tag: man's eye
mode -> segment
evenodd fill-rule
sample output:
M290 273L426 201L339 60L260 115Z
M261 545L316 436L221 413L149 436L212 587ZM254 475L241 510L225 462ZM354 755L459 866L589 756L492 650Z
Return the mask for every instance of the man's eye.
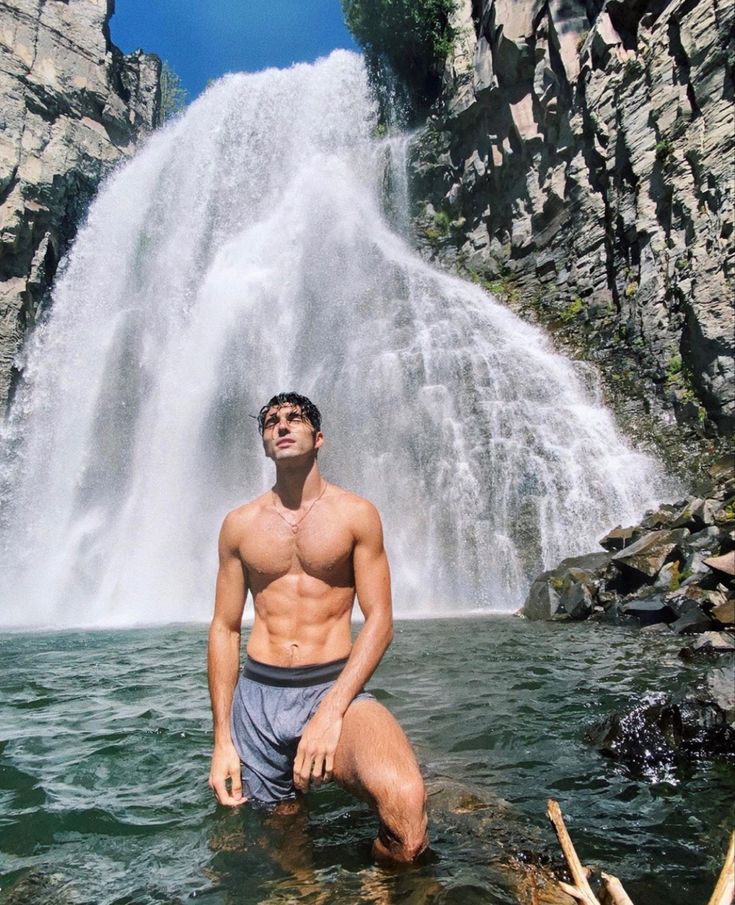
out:
M294 414L289 416L289 420L292 421L301 421L303 417L299 414Z

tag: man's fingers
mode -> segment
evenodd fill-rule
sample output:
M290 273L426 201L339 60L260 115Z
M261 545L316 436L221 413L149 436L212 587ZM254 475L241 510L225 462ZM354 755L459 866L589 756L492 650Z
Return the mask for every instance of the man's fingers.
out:
M331 781L333 775L334 761L334 755L329 753L326 757L324 767L324 781L327 782Z
M240 804L243 801L241 772L238 766L238 769L231 773L232 780L231 785L231 797Z
M305 748L298 747L294 767L294 783L297 789L304 793L308 791L310 782L312 778L312 765L314 758L313 754Z
M311 777L316 785L321 785L323 778L325 759L324 754L319 753L314 757L311 769Z
M224 804L224 798L228 795L226 788L224 778L214 777L210 779L210 785L214 792L216 798L219 804Z
M246 800L242 793L242 782L239 768L236 770L233 768L228 770L223 774L215 777L210 774L209 784L212 789L219 804L224 806L233 807L243 804ZM231 778L231 792L227 789L227 778Z

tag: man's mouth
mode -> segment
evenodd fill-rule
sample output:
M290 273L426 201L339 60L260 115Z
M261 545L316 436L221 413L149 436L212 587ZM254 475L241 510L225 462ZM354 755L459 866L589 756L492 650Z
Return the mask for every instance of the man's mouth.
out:
M290 438L284 438L278 441L277 440L276 446L279 447L293 444L294 440Z

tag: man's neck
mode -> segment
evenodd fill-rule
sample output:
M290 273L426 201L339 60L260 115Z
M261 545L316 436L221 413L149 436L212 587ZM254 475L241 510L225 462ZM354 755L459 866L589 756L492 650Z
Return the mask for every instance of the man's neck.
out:
M295 510L317 498L325 486L315 459L306 464L296 463L277 463L276 481L273 488L282 505L286 508Z

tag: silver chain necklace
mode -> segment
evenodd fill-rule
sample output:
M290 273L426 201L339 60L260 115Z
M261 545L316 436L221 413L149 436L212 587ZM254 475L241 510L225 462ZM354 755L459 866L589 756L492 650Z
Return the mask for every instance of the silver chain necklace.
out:
M278 508L276 504L277 497L274 490L272 491L273 499L273 508L276 513L291 529L295 533L296 533L300 525L306 518L316 504L324 494L327 488L328 483L324 481L324 485L320 493L310 505L302 517L295 522L295 523L286 518Z

